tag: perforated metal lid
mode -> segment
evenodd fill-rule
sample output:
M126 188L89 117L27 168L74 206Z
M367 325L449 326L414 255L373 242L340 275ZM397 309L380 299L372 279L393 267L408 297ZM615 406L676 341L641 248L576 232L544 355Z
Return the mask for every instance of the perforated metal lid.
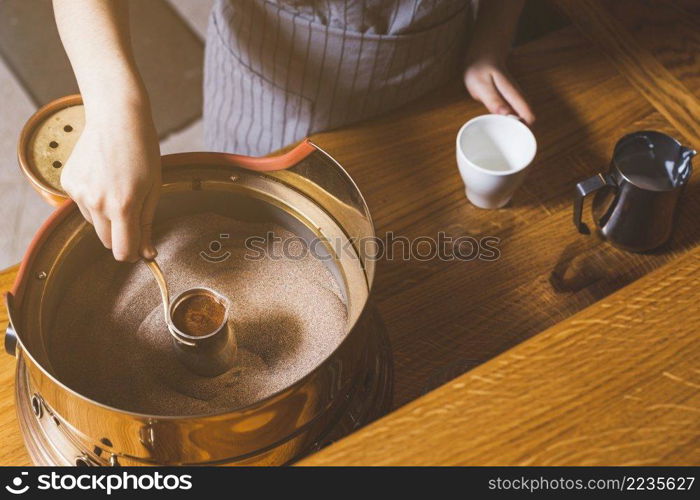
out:
M60 183L61 172L84 128L85 122L84 109L80 95L65 97L52 102L38 110L27 122L21 134L18 149L18 158L21 169L38 192L52 204L61 203L67 196Z

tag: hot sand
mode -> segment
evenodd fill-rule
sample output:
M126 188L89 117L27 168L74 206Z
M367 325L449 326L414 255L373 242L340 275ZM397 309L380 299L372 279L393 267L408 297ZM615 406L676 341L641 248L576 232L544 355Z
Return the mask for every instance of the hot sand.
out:
M283 239L294 234L272 223L249 223L209 213L168 220L157 228L155 243L159 252L158 259L168 282L171 297L188 288L204 286L218 291L231 301L233 322L238 344L238 356L234 369L214 378L200 377L189 372L177 359L164 320L160 295L155 281L144 263L130 264L116 262L107 250L96 260L88 263L65 292L49 340L50 363L57 377L72 389L99 402L125 410L158 415L196 415L228 410L253 403L290 385L319 365L340 343L346 332L346 308L335 280L324 264L309 254L302 259L269 258L282 255L280 241L270 242L265 259L246 260L245 238L254 235L265 236L270 230ZM220 240L223 246L216 256L232 253L224 262L209 262L199 252L208 249L212 240ZM222 232L230 235L228 239L219 239Z

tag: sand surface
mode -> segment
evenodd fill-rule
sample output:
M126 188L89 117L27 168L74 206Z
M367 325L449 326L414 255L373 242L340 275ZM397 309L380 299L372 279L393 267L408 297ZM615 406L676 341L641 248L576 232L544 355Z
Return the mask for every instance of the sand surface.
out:
M250 404L285 388L312 370L334 350L345 335L346 311L337 283L324 264L309 254L302 259L274 258L282 255L280 242L271 242L262 260L246 260L245 238L254 235L264 236L270 231L283 238L294 234L271 223L248 223L213 214L198 214L165 222L157 230L155 242L159 252L158 260L165 274L172 296L189 287L207 286L231 299L238 345L238 357L234 368L218 377L208 378L191 374L177 359L165 324L157 284L143 262L135 264L117 263L106 250L96 261L85 263L85 268L66 291L53 326L49 348L51 364L56 375L71 388L100 402L126 410L159 415L191 415L222 411ZM202 250L215 257L231 255L221 262L212 262L199 255ZM208 250L215 239L223 245L219 252ZM228 239L220 238L222 232L230 235Z

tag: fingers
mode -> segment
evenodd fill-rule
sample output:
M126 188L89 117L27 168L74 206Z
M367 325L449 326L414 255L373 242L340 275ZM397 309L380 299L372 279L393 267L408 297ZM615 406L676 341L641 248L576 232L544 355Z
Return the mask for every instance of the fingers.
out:
M140 195L133 195L123 198L118 202L113 200L109 202L98 196L90 196L78 191L72 197L86 221L93 225L99 239L107 249L111 249L115 259L119 261L135 262L143 256L150 259L155 258L156 252L151 243L150 230L159 195L159 190L155 189L147 195L145 201ZM141 240L145 234L147 243L144 248Z
M66 169L64 169L60 178L60 182L63 188L68 195L76 204L79 210L86 221L94 226L90 207L85 202L80 190L74 188L68 179L65 178L65 173Z
M467 75L465 78L465 84L471 96L476 100L482 102L491 113L504 115L513 113L513 111L508 103L498 91L490 73L485 72L476 76Z
M112 249L112 230L110 221L103 213L96 211L91 211L89 214L97 234L104 246L108 249Z
M159 198L160 193L160 189L152 189L145 200L143 209L141 215L141 235L139 252L142 257L148 260L154 259L157 255L157 251L153 245L152 240L152 226L155 213Z
M134 203L130 206L125 208L112 218L111 223L112 250L116 261L136 262L140 258L139 251L141 240L140 215L142 204Z
M85 127L61 173L61 185L69 196L75 201L86 220L93 224L98 237L107 249L111 249L116 260L134 262L140 259L143 233L142 219L148 227L151 223L157 200L154 194L146 205L154 185L160 190L160 158L157 134L148 114L144 115L144 109L139 108L107 113L110 119L104 122L98 119ZM150 228L146 227L146 241L150 242ZM114 136L115 130L124 132L124 136ZM152 245L148 243L145 250L152 250ZM141 217L145 209L146 215Z
M89 224L94 225L91 215L89 210L81 204L76 202L77 207L78 206L79 210L84 218Z
M535 115L519 88L503 69L496 65L490 64L475 64L466 69L464 79L466 88L474 99L482 102L491 113L498 114L516 114L530 126L535 120Z
M115 212L118 215L111 215L108 210L103 209L103 203L82 202L82 198L76 196L76 203L85 220L93 225L99 239L107 249L111 249L116 260L134 262L140 258L141 231L139 214L142 203L133 202L123 210Z
M110 216L106 211L99 209L89 209L84 204L76 202L85 220L93 225L99 239L107 249L111 249L116 260L121 261L135 262L142 256L151 259L155 258L156 254L155 250L150 243L150 232L151 222L148 223L147 236L148 246L143 251L142 238L145 231L141 224L140 209L141 204L137 202L121 211L115 216ZM150 215L148 220L152 221L158 199L158 191L155 195L151 195L152 201L149 201L149 208L144 204L144 210L148 209Z
M499 72L493 72L493 80L499 92L508 102L520 118L530 125L535 122L535 115L520 90L516 85L506 74Z

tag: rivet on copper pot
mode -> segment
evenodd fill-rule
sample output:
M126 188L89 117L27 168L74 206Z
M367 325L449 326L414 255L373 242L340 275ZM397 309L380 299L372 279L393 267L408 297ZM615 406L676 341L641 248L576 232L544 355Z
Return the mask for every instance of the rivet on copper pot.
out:
M89 467L93 465L92 461L85 455L83 455L75 458L75 466L82 467Z
M93 454L97 456L97 457L101 457L104 450L99 446L94 446L93 449ZM100 443L106 446L111 447L113 446L111 441L107 438L101 438Z
M36 277L40 280L44 280L47 276L47 273L42 271L38 273Z
M150 449L153 447L155 440L155 433L153 428L150 423L140 429L139 433L139 437L140 441L145 447Z
M38 418L41 418L43 415L43 405L41 399L41 398L38 394L34 394L31 398L31 404L34 415Z

